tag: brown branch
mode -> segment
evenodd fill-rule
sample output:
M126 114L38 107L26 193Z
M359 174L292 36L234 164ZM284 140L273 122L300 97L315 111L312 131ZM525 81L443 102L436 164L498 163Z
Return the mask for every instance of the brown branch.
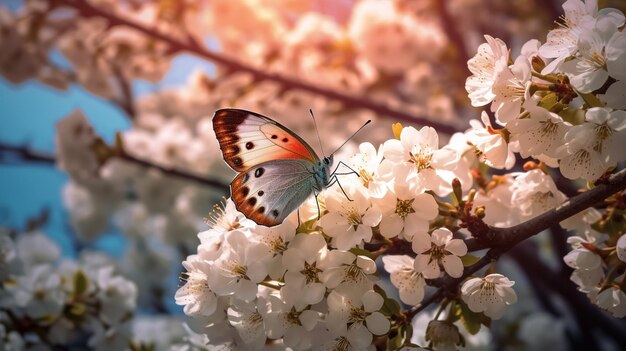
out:
M456 293L458 286L462 281L498 258L521 242L594 205L612 195L626 188L626 168L610 176L607 181L587 191L569 199L557 207L527 221L508 228L491 228L481 239L472 238L465 241L469 251L473 251L490 248L488 252L479 261L465 269L463 275L459 278L444 277L438 283L439 289L420 304L412 308L405 313L407 317L411 318L431 304L437 302L449 293Z
M391 108L383 103L373 101L366 96L352 95L330 89L326 89L310 83L305 82L297 78L291 78L277 74L263 71L213 51L207 49L193 40L183 41L160 31L120 17L92 5L88 1L78 0L50 0L54 3L62 4L75 9L85 18L97 17L106 19L110 26L125 26L136 30L148 36L168 44L173 52L187 52L216 63L226 68L231 72L244 72L252 75L256 81L268 80L278 83L287 90L294 89L301 90L326 97L341 102L346 108L365 109L375 112L381 117L391 118L401 121L431 126L437 129L440 133L452 134L458 131L456 127L425 116L413 116L405 112Z
M192 181L201 185L214 188L226 194L228 191L228 184L214 178L210 178L198 175L174 168L164 167L146 160L140 159L127 154L111 157L118 157L128 162L150 169L155 169L167 175L181 179ZM56 165L56 159L54 155L34 150L24 146L17 146L0 142L0 163L15 163L21 161L31 161L51 165Z
M458 65L462 72L468 71L467 66L467 62L469 59L469 55L465 44L465 40L455 25L455 19L450 14L448 8L448 1L435 1L434 3L441 21L441 24L448 38L454 45L456 49L455 56Z

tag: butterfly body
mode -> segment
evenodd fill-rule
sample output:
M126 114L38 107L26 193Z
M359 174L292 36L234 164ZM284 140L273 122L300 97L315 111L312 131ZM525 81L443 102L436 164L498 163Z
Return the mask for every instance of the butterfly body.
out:
M330 170L333 162L333 156L319 158L307 143L287 128L269 118L250 111L235 109L223 109L216 111L213 120L213 126L225 160L229 166L239 173L231 183L231 196L238 210L259 225L272 226L279 224L312 194L316 195L331 184L334 176Z

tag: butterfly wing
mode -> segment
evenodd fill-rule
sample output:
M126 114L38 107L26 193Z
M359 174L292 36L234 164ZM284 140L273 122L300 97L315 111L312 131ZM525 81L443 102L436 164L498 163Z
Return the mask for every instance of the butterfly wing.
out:
M220 145L225 160L231 168L239 172L245 171L249 168L268 161L283 159L291 159L306 160L313 163L319 162L319 158L314 151L305 141L285 127L270 118L250 111L238 109L221 109L216 111L213 120L213 127Z
M288 159L270 161L253 166L245 172L239 174L231 183L231 196L238 210L250 219L261 225L272 226L282 223L284 219L298 207L313 193L315 184L314 175L311 170L310 162L306 160Z

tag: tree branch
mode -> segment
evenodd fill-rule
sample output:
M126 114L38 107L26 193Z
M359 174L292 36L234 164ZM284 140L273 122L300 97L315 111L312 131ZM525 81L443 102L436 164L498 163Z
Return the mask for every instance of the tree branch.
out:
M228 184L214 178L210 178L198 175L181 170L173 168L164 167L146 160L140 159L128 154L124 154L120 156L111 156L117 157L131 163L150 169L155 169L169 176L191 181L201 185L211 187L226 194L228 191ZM34 150L24 146L16 146L0 142L0 163L15 163L21 161L31 161L51 165L56 165L56 159L53 154L49 154Z
M471 266L465 268L463 275L459 278L445 277L438 282L439 289L420 304L415 306L406 312L407 317L411 318L431 304L437 302L448 293L455 293L458 286L462 281L498 258L521 242L529 238L590 207L618 192L626 189L626 168L610 176L607 181L587 191L569 199L557 207L527 221L508 228L491 228L481 239L473 238L465 240L469 251L473 251L490 248L488 252L481 259Z
M294 89L301 90L326 97L341 102L346 108L367 109L376 113L382 117L386 117L401 121L431 126L437 129L440 133L452 134L458 131L456 127L441 122L427 116L412 116L406 112L394 109L382 103L373 101L366 96L349 95L335 90L327 89L305 82L296 78L291 78L281 75L260 70L213 51L209 50L192 40L183 41L157 30L117 16L109 12L93 6L89 2L81 0L50 0L54 3L62 4L75 9L85 18L97 17L106 19L111 26L125 26L136 30L148 36L168 44L173 52L185 51L223 66L232 72L244 72L250 74L258 81L269 80L279 84L288 90Z

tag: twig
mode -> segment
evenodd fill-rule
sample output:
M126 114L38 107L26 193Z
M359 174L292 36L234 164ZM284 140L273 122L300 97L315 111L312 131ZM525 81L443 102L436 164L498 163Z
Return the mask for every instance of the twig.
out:
M235 60L219 53L209 50L192 40L183 41L157 30L126 19L92 5L88 1L74 0L53 0L53 2L74 8L85 18L98 17L106 19L110 26L127 26L153 38L168 44L173 52L184 51L214 62L225 67L231 72L244 72L250 74L258 81L269 80L277 83L287 90L296 89L305 91L339 101L347 108L362 109L367 109L376 113L381 117L386 117L406 122L432 126L442 133L452 134L458 131L456 127L441 122L427 116L412 116L405 112L394 109L382 103L373 101L366 96L349 95L338 91L324 88L298 79L263 71Z
M202 185L211 187L226 193L229 185L215 178L209 178L173 168L164 167L146 160L137 158L131 155L124 154L119 156L111 156L118 157L126 161L151 169L155 169L167 175L195 182ZM54 155L36 151L24 146L16 146L0 142L0 162L5 162L32 161L52 165L56 165L56 159Z
M492 228L480 239L471 238L465 241L469 251L473 251L490 248L488 252L481 259L471 266L466 268L460 278L445 277L438 283L440 287L435 293L427 298L419 305L415 306L406 312L406 316L411 318L431 304L438 301L450 292L455 292L461 282L466 278L488 265L491 261L495 260L521 242L557 224L563 220L592 206L613 194L626 188L626 169L622 169L608 178L606 182L597 186L566 201L559 206L523 223L507 228Z

